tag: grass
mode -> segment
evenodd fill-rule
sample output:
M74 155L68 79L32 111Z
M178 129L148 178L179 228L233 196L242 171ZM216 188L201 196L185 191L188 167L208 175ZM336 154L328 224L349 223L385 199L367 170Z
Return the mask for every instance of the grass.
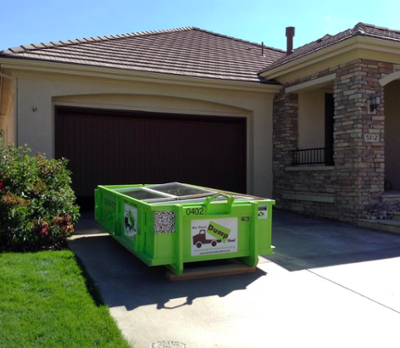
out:
M130 347L121 334L114 321L111 317L106 306L97 303L90 294L84 276L75 256L70 250L61 251L30 253L8 253L0 254L0 348L22 348L26 347L45 348L84 348L89 347L126 348Z

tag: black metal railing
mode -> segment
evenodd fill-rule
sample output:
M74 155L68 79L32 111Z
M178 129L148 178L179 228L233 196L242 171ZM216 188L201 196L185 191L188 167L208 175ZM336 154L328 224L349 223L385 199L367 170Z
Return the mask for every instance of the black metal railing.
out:
M298 165L309 164L307 165L316 164L333 165L333 148L313 148L311 149L302 149L290 151L292 152L292 165Z

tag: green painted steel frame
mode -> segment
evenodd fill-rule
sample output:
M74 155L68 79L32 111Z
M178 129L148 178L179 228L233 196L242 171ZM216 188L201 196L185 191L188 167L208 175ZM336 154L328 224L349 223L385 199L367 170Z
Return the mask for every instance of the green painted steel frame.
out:
M233 197L224 193L220 193L214 196L205 198L204 202L182 203L178 201L154 204L145 202L128 196L113 190L124 188L149 187L157 184L142 184L138 185L123 185L99 186L95 191L95 217L99 224L115 239L149 266L164 265L178 275L182 274L185 263L192 262L232 258L238 258L246 264L252 267L257 266L259 254L272 254L271 238L272 206L276 203L269 199L234 201ZM223 254L197 255L193 256L190 251L191 243L190 224L195 219L217 219L234 217L238 219L238 251ZM132 241L123 232L124 210L124 204L130 204L137 208L139 226L137 234ZM156 211L175 211L175 229L173 233L155 234L154 217ZM202 207L206 213L200 216L188 216L185 210ZM259 219L259 206L267 206L268 215L267 219ZM228 201L213 201L220 195L224 196Z

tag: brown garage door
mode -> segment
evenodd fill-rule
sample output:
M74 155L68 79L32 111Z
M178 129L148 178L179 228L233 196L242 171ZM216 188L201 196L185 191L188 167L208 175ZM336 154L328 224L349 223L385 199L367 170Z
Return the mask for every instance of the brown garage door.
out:
M56 108L55 127L55 150L57 158L64 157L70 159L69 168L73 173L73 187L83 206L87 200L92 205L94 188L100 184L158 183L176 181L184 182L239 192L246 192L246 119L237 117L213 117L95 109L62 107Z

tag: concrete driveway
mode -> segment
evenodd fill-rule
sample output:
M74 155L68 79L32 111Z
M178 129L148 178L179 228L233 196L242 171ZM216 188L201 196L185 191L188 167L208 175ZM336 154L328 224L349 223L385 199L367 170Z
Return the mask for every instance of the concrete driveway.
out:
M91 217L84 217L77 229L77 234L70 242L70 247L80 258L99 288L104 300L126 338L137 348L149 348L154 342L167 341L182 342L187 348L232 347L238 348L293 347L400 347L400 236L392 235L319 219L311 219L293 214L276 211L273 222L273 243L276 247L274 256L261 257L257 273L223 277L173 282L165 280L163 267L149 268L97 227Z

